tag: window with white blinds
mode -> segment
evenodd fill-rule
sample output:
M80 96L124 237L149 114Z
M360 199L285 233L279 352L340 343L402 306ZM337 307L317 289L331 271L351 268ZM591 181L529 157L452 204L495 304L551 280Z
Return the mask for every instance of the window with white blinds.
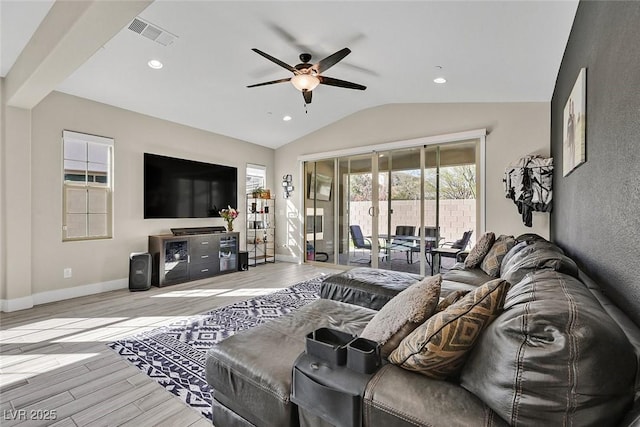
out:
M113 163L113 154L114 140L110 138L74 132L64 130L63 135L63 241L112 238L113 228L112 223Z
M266 167L261 165L247 164L246 171L246 194L251 194L255 190L259 188L266 188Z

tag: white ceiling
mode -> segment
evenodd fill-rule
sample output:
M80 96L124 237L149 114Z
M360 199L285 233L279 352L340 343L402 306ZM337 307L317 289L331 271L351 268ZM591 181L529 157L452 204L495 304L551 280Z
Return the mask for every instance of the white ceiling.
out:
M141 18L179 37L172 45L165 47L124 28L89 60L58 87L60 91L273 148L279 147L360 110L391 103L494 102L548 102L551 98L557 74L576 10L578 0L542 1L280 1L156 1L140 14ZM291 73L250 50L258 48L292 65L299 63L298 55L304 51L311 53L315 62L344 47L350 47L352 53L324 74L329 76L366 85L366 92L320 85L313 93L313 102L305 109L302 95L288 83L248 89L247 85L291 76ZM51 5L51 1L31 1L13 2L2 0L2 73L3 77ZM146 64L153 57L165 63L163 70L152 70ZM449 81L443 85L433 84L433 79L441 74ZM286 114L294 118L288 122L281 120Z

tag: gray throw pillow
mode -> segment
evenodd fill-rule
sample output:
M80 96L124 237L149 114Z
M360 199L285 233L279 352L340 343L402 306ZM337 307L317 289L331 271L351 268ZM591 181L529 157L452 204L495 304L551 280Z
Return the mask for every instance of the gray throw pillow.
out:
M385 358L395 349L404 338L433 314L438 304L442 279L440 274L433 277L429 276L405 289L383 306L363 330L361 337L381 343L381 353Z
M482 261L491 248L495 241L495 234L492 232L487 232L481 236L469 253L464 262L465 268L473 268L479 265Z

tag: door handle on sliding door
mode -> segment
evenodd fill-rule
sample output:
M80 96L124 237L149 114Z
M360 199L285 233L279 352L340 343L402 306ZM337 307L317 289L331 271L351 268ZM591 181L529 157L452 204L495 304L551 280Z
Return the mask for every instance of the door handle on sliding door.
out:
M375 214L375 209L373 206L369 208L368 213L372 218Z

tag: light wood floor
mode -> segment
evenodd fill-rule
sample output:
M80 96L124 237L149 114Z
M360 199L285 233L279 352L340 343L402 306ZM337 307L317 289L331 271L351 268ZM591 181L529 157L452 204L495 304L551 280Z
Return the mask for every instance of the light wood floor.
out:
M0 423L3 427L51 425L60 426L211 426L210 422L115 353L106 345L111 341L174 322L183 318L292 285L320 274L337 272L328 268L286 263L276 263L252 267L249 271L233 273L199 281L159 288L154 287L145 292L115 291L37 306L33 309L0 314Z

